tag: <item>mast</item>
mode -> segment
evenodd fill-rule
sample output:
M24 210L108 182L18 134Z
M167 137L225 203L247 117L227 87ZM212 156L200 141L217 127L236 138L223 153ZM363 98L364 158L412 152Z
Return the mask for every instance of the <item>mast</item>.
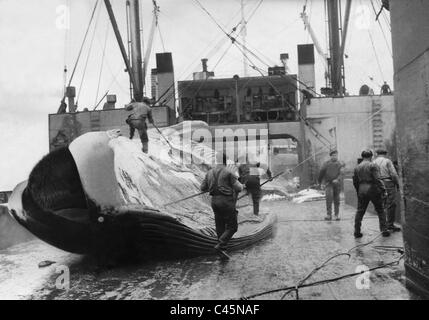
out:
M144 82L143 71L142 56L141 43L140 20L139 0L127 0L126 4L129 9L130 25L131 56L131 65L133 76L135 80L135 84L133 87L133 96L136 101L143 101L143 92Z
M338 71L342 71L342 75L340 72L337 76L337 79L341 77L343 88L345 88L344 64L344 57L345 47L347 36L349 21L351 10L352 0L347 0L346 5L344 21L342 31L342 35L340 53L340 63L342 67L343 68Z
M114 14L111 4L109 0L104 0L107 11L114 31L120 50L129 75L130 76L130 80L134 88L136 87L136 80L134 77L130 63L128 59L127 53L124 45L122 39Z
M343 61L340 56L340 43L339 20L339 0L326 0L327 2L328 13L329 29L330 60L331 64L330 67L332 88L334 96L343 95L342 74Z

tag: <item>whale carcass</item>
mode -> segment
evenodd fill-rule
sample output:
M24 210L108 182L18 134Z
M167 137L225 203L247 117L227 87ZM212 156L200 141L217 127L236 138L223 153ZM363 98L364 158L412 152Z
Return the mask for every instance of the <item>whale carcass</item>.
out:
M199 192L200 183L211 164L214 152L211 148L191 138L196 130L207 129L204 122L186 122L163 130L163 134L169 141L169 145L155 130L149 130L149 154L143 154L138 140L131 140L121 135L119 130L86 133L76 139L67 147L52 151L36 164L27 180L16 186L9 202L9 211L18 222L43 241L66 251L82 254L102 254L125 256L132 255L191 256L213 254L213 248L217 240L214 228L214 220L208 195L203 195L169 206L165 204ZM228 245L229 250L240 249L272 236L276 217L267 213L258 218L253 216L249 212L239 211L239 229ZM170 146L178 148L169 153Z

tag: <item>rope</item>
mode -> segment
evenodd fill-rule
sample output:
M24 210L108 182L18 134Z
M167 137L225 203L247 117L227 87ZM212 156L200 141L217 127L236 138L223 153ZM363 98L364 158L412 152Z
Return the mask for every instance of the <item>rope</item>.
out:
M389 52L393 59L393 55L392 51L390 47L384 31L382 27L381 23L379 19L376 19L376 20L378 23L379 27L381 31L387 47ZM373 0L371 0L371 4L374 12L377 16L376 10L374 5Z
M91 39L90 45L89 47L87 56L83 72L80 84L78 90L78 95L76 101L76 105L78 105L79 100L81 92L81 91L85 77L86 72L90 56L92 51L92 47L94 42L95 37L98 23L101 10L98 10L96 21L94 28L93 35Z
M316 283L319 284L322 282L316 282L312 284L305 285L304 283L310 278L318 271L325 267L329 262L338 257L343 256L347 256L351 259L351 254L350 254L353 250L367 246L371 244L383 234L380 232L372 239L369 242L355 246L350 249L346 252L339 253L334 255L330 257L321 264L317 266L306 276L295 285L295 286L282 289L281 291L287 291L282 295L281 300L283 300L287 295L293 291L295 291L297 295L298 300L298 289L303 287L310 286ZM337 278L334 278L336 281L345 277L351 276L351 274ZM324 283L334 282L330 280L330 279L321 281ZM358 273L354 273L353 275L363 273L362 272ZM265 292L256 296L258 296L267 293ZM255 296L250 297L256 297Z
M296 289L295 289L298 294L297 289L298 288L303 285L305 281L309 279L312 276L318 271L328 264L330 261L340 256L344 256L345 255L349 257L349 260L351 257L350 252L358 248L361 248L367 246L372 243L383 234L379 232L379 234L367 243L358 245L354 247L353 247L346 252L337 254L334 255L329 258L319 266L318 266L314 269L304 278L296 285ZM288 290L288 291L284 293L281 299L283 300L287 294L291 292L293 290Z
M199 5L204 12L210 17L222 32L230 38L233 44L235 44L239 50L243 52L243 55L247 58L246 59L252 64L250 65L253 69L257 70L257 68L252 62L245 52L244 53L240 47L242 44L234 38L227 33L225 31L209 12L204 8L198 0L195 0ZM313 154L298 164L293 170L297 169L300 166L311 159L317 154L322 152L325 148L329 147L325 145L325 146L321 148L318 152ZM247 49L248 52L254 56L256 56L258 60L263 62L266 66L267 64L264 62L258 57L252 51ZM317 94L316 92L303 83L298 80L298 82L305 86L308 89L313 92ZM361 125L365 123L375 115L371 115L369 118L364 120L361 124ZM378 60L378 56L376 55L379 66L380 72L382 73L381 67ZM258 70L261 74L262 76L266 76L259 70ZM374 53L376 54L375 48L373 44ZM371 34L369 33L371 40L372 40ZM383 107L378 111L380 112L384 107ZM274 85L270 84L276 89ZM383 78L385 77L382 74ZM300 115L299 112L298 115Z
M235 26L232 29L230 33L226 33L224 29L218 24L206 9L196 0L201 8L207 13L208 13L225 35L226 34L231 40L231 34L235 32L240 24L241 24L241 21ZM247 20L248 23L260 6L262 4L263 0L261 0L257 5ZM232 44L229 45L229 46L221 56L213 69L214 70L224 57L229 50ZM223 41L223 37L214 48L210 51L209 55L213 55L213 51L219 50L218 49ZM202 88L205 82L201 84L201 85L194 94L194 98L196 97L199 92ZM173 94L171 92L171 95L167 101L169 102L173 98ZM242 32L244 28L241 28L238 34L238 36ZM182 88L182 90L186 90L191 84L184 88ZM234 17L238 15L240 12L239 10L234 16ZM187 105L184 109L188 107ZM207 80L209 79L204 79Z
M258 4L256 6L252 12L249 16L250 17L246 20L246 24L249 23L249 22L259 8L262 4L264 0L260 0Z
M330 140L325 137L316 129L312 126L311 125L305 117L303 117L300 110L298 110L296 114L297 114L299 119L308 127L310 128L310 132L324 145L327 147L331 148L332 144L331 144ZM280 95L281 93L269 79L268 77L267 79L267 83L269 83ZM260 69L253 65L250 66L254 69L258 70L263 77L267 77L262 73L261 69ZM319 137L323 138L327 143L327 144L320 139L319 138ZM296 89L300 89L295 85L294 85ZM295 109L297 109L296 107L295 105Z
M294 288L289 290L285 292L281 298L282 301L288 293L289 294L292 290L296 291L298 298L298 288L304 285L305 281L312 277L315 273L321 269L332 260L338 257L343 256L348 256L350 259L350 254L348 253L340 253L331 257L326 260L320 265L313 269L308 275L298 282L298 283Z
M296 169L306 162L308 161L318 154L323 152L325 148L329 147L325 145L319 150L320 151L314 153L304 160L302 162L298 163L298 165L293 168L292 171ZM360 127L362 125L374 117L374 114L373 114L359 124ZM380 112L386 107L384 106L379 110L376 112ZM255 68L257 67L253 66L251 67ZM263 73L262 75L264 76Z
M286 220L282 220L278 221L278 223L282 223L297 222L326 222L326 220L320 219L288 219ZM338 222L345 221L352 221L355 219L353 218L348 218L346 219L342 219ZM363 219L366 220L368 219L373 220L378 219L378 217L367 217ZM319 200L321 201L325 200L323 199Z
M64 61L63 78L64 76L63 83L63 92L62 96L65 97L66 92L67 78L67 74L68 56L68 51L70 39L69 32L70 34L69 28L65 28L64 45ZM70 0L66 0L65 2L68 9L70 9Z
M79 61L84 45L85 44L88 33L94 17L97 6L99 1L97 0L96 1L96 2L89 21L88 26L85 33L84 38L81 45L78 56L73 69L71 76L69 80L68 86L70 86L73 78Z
M226 40L222 37L212 49L207 53L206 57L209 58L219 49L223 42ZM171 101L171 100L176 98L172 92L171 92L169 96L163 103L167 103ZM182 78L185 73L195 62L194 62L189 65L189 66L185 68L185 71L178 77ZM218 65L225 55L226 51L222 56L217 63L215 67ZM206 46L201 52L198 56L199 57L201 56L203 52L208 48ZM170 86L170 88L162 95L164 95L169 92L169 91L174 84ZM186 90L191 84L190 84L184 88L182 88L182 90ZM236 28L235 26L231 32L235 32ZM192 76L192 72L187 76ZM236 17L239 12L235 14ZM166 14L164 13L160 13L164 15ZM158 99L159 102L162 99ZM196 65L196 67L194 69L198 67ZM199 91L198 89L197 94ZM229 50L228 48L227 51ZM186 76L185 79L187 78Z
M388 267L398 265L401 260L403 259L404 255L401 255L397 260L375 267L370 268L366 271L357 272L353 273L346 274L342 276L327 279L307 284L304 284L298 287L294 286L290 286L288 287L271 290L260 293L247 296L239 298L242 300L247 300L261 296L269 294L283 291L292 289L297 291L300 288L304 288L309 287L326 284L336 282L348 278L354 277L367 272L376 270Z
M165 48L164 42L161 31L160 26L158 21L158 25L157 25L160 38L162 46L164 52L166 51Z
M107 44L107 41L109 33L110 28L107 27L106 32L104 44L103 50L101 63L99 75L98 79L98 83L96 93L94 105L96 106L98 101L98 97L101 80L102 73L104 64L105 53ZM108 21L107 22L108 24Z
M391 32L391 25L389 17L385 10L382 10L382 17L383 17L386 24L390 32ZM380 1L376 1L381 5L379 6L383 7L383 3L379 0Z
M383 79L384 79L384 74L383 74L379 59L377 53L375 46L370 30L368 28L368 33L372 46L372 47L376 60L380 73ZM363 7L362 0L360 0L361 7L362 5Z

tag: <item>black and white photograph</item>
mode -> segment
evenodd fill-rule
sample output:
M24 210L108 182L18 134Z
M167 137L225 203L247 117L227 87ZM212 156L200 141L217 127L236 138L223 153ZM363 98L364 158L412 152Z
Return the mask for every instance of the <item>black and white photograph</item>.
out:
M0 0L0 300L132 300L160 302L158 317L215 319L241 316L262 318L269 308L298 301L328 301L425 300L429 297L429 0Z

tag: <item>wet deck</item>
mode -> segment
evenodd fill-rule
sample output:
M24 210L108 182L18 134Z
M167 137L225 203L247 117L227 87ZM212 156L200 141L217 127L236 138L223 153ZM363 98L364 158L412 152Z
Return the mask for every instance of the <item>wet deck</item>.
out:
M278 288L295 285L317 266L330 257L372 240L379 234L377 218L370 214L366 216L362 226L363 238L355 240L353 236L353 208L342 204L342 221L324 222L324 201L296 204L286 201L262 202L262 210L269 210L278 214L277 233L274 237L246 250L231 253L232 260L224 263L214 256L168 261L152 261L100 270L88 259L58 250L39 241L33 241L0 251L0 298L40 299L236 299ZM398 265L372 271L369 278L369 288L356 286L357 276L326 284L299 289L299 299L419 299L405 287L404 267L402 260ZM397 260L402 253L378 246L402 247L402 233L396 233L388 238L377 237L373 243L351 251L351 257L341 256L334 259L310 278L306 284L355 272L358 266L365 265L370 268ZM70 290L56 289L55 283L60 275L60 264L70 267ZM280 299L283 293L279 292L258 297L260 299ZM39 268L38 263L44 260L53 260L57 263L45 268ZM295 299L295 294L291 293L285 299Z

